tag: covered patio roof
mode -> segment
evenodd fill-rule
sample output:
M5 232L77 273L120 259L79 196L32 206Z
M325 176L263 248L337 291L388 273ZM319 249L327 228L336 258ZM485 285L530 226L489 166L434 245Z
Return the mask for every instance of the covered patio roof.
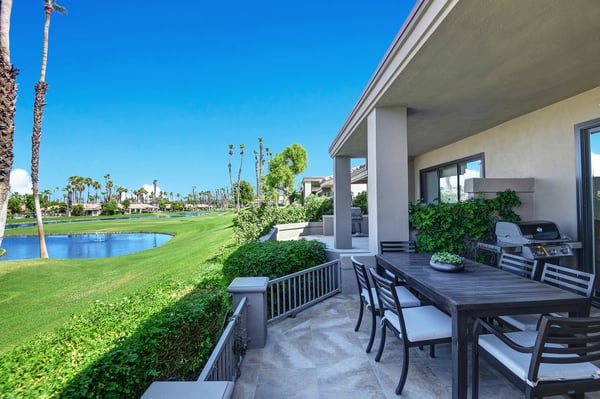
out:
M376 107L394 106L407 108L408 140L408 157L416 156L501 124L514 118L596 87L600 85L600 23L600 7L597 0L496 1L488 0L418 0L329 149L330 156L367 157L367 116Z

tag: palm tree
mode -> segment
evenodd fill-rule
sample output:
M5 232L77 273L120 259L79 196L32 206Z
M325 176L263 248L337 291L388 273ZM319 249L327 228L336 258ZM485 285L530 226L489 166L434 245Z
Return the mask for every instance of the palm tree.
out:
M67 216L71 216L72 211L73 197L73 186L69 183L63 190L67 192L66 196L67 208Z
M264 155L264 150L263 139L264 138L260 137L258 138L259 144L259 181L257 189L257 194L259 202L261 199L262 201L263 195L263 190L262 186L264 178L264 166L265 162Z
M48 85L45 80L47 61L49 36L50 18L53 12L66 13L66 9L57 4L55 0L44 0L45 19L42 58L40 72L40 78L38 82L35 86L35 95L33 115L32 149L31 172L32 183L34 202L39 237L40 253L40 258L48 258L48 253L45 240L39 196L38 179L39 181L39 159L41 139L42 122L45 103L45 96Z
M237 184L236 188L237 192L236 209L238 211L241 207L240 186L242 170L243 157L244 153L244 149L245 145L243 144L239 144L240 150L240 164L238 174Z
M119 187L121 186L117 187L116 192L118 193L117 202L120 203L122 202L122 198L123 194L128 192L128 189L123 187Z
M107 194L106 195L105 202L110 202L110 201L112 197L112 191L113 183L110 179L110 174L107 174L104 176L105 180L105 186Z
M93 181L92 184L92 185L95 190L95 194L96 202L97 202L99 198L98 191L101 187L101 183L97 181Z
M156 201L157 197L157 193L156 195L157 189L157 181L155 178L153 181L153 197Z
M255 161L255 165L256 185L256 196L258 199L259 195L259 161L258 152L259 151L255 150L252 152L254 153Z
M230 187L233 189L232 170L231 160L233 155L233 151L234 145L232 144L230 144L228 145L229 149L229 159L228 166L230 183Z
M8 211L8 203L10 187L10 173L13 164L14 128L14 121L16 106L16 77L18 72L10 63L9 35L10 27L10 21L12 6L12 0L0 0L0 7L0 114L2 117L2 123L0 123L0 245L2 244Z

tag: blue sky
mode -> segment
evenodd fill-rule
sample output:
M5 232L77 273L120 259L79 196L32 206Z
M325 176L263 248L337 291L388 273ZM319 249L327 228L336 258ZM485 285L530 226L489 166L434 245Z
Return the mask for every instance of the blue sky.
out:
M195 185L198 192L228 186L228 143L237 146L232 165L236 175L239 164L238 144L246 144L242 179L255 183L253 150L258 148L258 136L274 154L294 143L300 143L308 151L309 163L303 175L332 175L332 161L328 154L329 146L415 2L411 0L335 1L184 1L130 0L114 4L63 0L60 4L68 8L68 15L52 14L49 53L46 81L49 85L43 125L40 161L40 189L63 189L69 176L78 175L102 182L108 173L116 185L134 190L156 179L161 190L187 195ZM11 62L19 69L14 168L30 171L33 88L39 77L44 16L42 0L13 1L11 25ZM15 177L11 183L16 187L20 179Z

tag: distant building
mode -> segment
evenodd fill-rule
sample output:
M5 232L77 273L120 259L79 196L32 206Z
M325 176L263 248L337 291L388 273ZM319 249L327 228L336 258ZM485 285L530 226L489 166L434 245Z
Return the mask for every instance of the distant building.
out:
M305 198L312 194L319 196L331 197L333 196L334 182L333 174L328 176L310 177L305 177L302 179L301 188L302 197ZM351 191L353 199L358 194L367 190L367 179L366 166L364 164L351 169Z

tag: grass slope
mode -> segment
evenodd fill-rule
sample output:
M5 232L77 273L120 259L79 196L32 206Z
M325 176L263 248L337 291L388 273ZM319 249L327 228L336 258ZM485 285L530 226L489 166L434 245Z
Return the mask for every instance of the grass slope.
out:
M231 227L232 213L193 217L131 219L45 225L45 234L104 232L157 232L174 234L173 238L161 247L123 256L101 259L63 259L0 261L0 349L0 353L40 333L54 328L65 322L71 315L89 308L96 300L109 301L124 296L129 292L145 288L160 279L185 279L197 272L202 265L208 263L230 240L233 233ZM36 227L5 230L7 235L36 234Z

